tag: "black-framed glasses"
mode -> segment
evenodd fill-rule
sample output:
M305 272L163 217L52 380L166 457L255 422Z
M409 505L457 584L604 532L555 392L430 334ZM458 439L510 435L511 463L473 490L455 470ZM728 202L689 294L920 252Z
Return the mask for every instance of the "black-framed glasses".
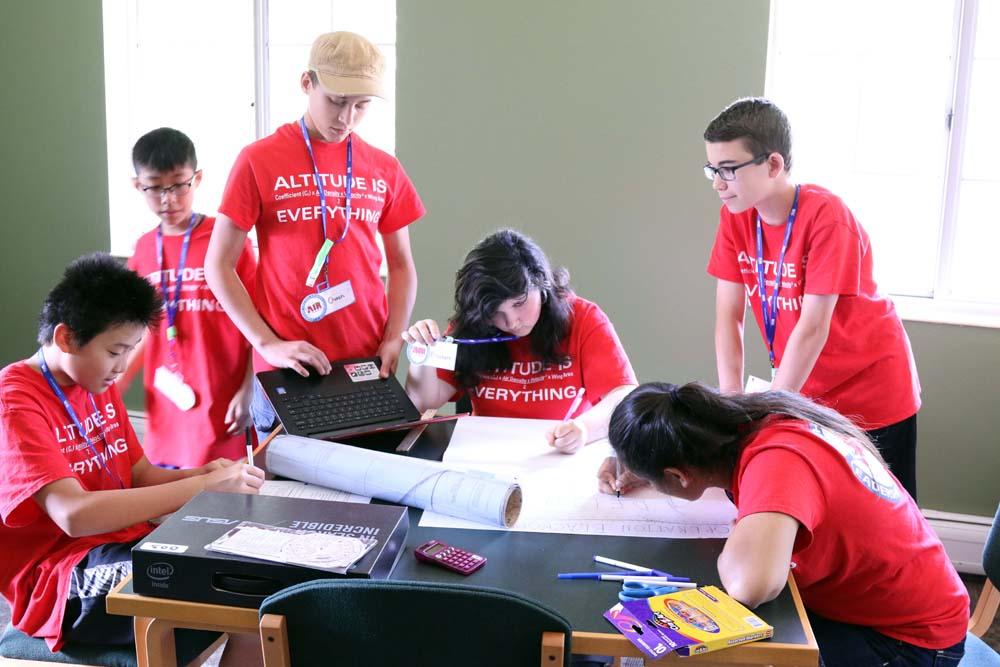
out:
M191 178L187 181L164 187L157 185L141 187L142 193L148 197L156 199L160 199L171 194L176 197L180 197L189 193L193 186L193 181L196 179L199 172L197 170Z
M729 182L734 181L736 177L736 170L749 165L757 165L763 163L767 158L770 153L761 153L749 161L736 165L728 166L714 167L709 164L705 164L703 168L706 178L713 182L717 174L723 181Z

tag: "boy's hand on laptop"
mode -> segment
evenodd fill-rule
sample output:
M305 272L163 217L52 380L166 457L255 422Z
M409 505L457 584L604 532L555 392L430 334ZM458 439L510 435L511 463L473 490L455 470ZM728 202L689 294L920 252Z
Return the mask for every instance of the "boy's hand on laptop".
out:
M307 365L313 368L321 375L328 375L331 370L331 365L325 354L316 347L305 341L287 341L276 339L275 340L261 345L257 350L268 364L277 368L289 368L304 377L308 377L310 373Z
M381 361L380 374L381 379L387 378L390 374L394 374L396 370L403 343L403 339L396 335L391 335L383 339L378 349L377 354Z
M229 464L206 475L205 484L205 490L223 492L257 494L264 481L264 472L260 469L245 463L230 462Z

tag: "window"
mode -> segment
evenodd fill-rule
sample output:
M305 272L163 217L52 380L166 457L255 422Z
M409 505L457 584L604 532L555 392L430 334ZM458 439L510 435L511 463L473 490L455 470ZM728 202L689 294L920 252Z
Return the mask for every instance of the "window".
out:
M156 223L148 208L132 187L131 148L137 139L150 130L166 125L184 131L194 142L204 176L195 200L196 210L213 215L220 200L230 169L239 151L247 144L302 116L306 99L299 86L300 74L305 70L312 40L323 31L350 30L362 34L379 46L386 58L386 87L390 94L394 88L395 56L395 0L367 0L355 3L342 0L214 0L104 0L105 91L107 112L111 253L130 256L137 238ZM394 152L394 108L390 100L373 102L359 133L371 143L387 151Z
M797 181L819 183L842 197L869 233L875 253L876 278L882 290L892 294L902 316L911 319L1000 327L1000 284L990 260L1000 240L995 204L1000 192L1000 172L995 163L1000 152L1000 135L991 129L990 120L1000 116L1000 0L960 0L915 4L899 0L772 0L765 94L785 110L793 128L793 172Z

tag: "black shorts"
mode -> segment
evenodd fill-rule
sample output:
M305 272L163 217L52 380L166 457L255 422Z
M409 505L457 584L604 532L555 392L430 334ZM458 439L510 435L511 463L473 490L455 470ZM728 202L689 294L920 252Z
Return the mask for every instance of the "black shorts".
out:
M113 615L106 612L106 597L118 584L132 573L131 549L141 539L126 543L111 543L95 547L73 569L62 628L63 638L68 643L115 645L134 645L134 620L132 616ZM178 664L188 664L219 638L221 633L214 631L178 629L175 634L178 659Z
M68 642L111 644L134 644L133 617L108 614L106 610L106 595L132 573L131 549L139 540L127 543L111 543L95 547L78 563L72 572L62 627L63 639Z

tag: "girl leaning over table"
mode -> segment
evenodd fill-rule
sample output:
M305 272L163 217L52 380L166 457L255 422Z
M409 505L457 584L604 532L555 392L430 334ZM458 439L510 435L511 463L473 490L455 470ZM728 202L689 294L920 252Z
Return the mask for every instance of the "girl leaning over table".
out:
M696 501L708 488L719 487L731 493L738 510L737 520L718 561L719 577L730 595L752 608L776 597L784 587L791 567L826 667L881 665L956 665L963 654L969 611L969 597L939 540L908 493L904 491L864 432L844 417L797 394L777 390L753 394L723 394L698 382L685 385L651 383L640 386L620 403L610 420L609 439L620 461L606 459L598 474L601 491L608 493L646 483L676 497Z
M402 335L407 342L415 345L456 344L454 371L411 363L405 389L419 410L436 409L467 391L475 415L562 420L548 432L549 443L563 453L573 453L585 444L606 436L609 417L616 404L637 385L635 373L610 320L597 305L578 296L570 288L568 271L560 267L553 269L543 250L531 239L515 230L503 229L487 236L469 252L455 279L455 309L444 335L434 319L419 320Z

